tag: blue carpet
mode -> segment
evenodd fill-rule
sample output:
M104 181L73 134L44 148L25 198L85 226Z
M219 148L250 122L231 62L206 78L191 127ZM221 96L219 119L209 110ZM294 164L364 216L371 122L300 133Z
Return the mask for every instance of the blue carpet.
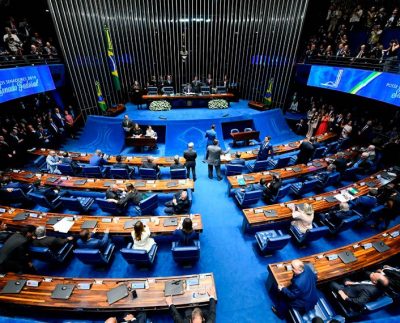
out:
M260 257L255 248L255 240L253 235L242 234L241 227L243 216L241 211L227 194L227 181L208 180L207 175L207 166L199 161L197 169L198 179L195 184L195 190L193 197L192 213L200 213L203 217L204 232L201 236L201 260L192 268L181 268L174 263L170 250L168 239L158 239L160 247L154 267L148 271L141 271L126 263L118 251L110 267L100 269L84 265L74 258L68 265L60 267L51 267L39 262L35 263L41 273L55 276L80 277L151 277L213 272L215 276L218 300L217 309L217 322L255 322L259 323L280 322L270 310L272 303L265 287L268 264L322 252L361 240L376 233L367 226L348 231L335 237L327 237L315 242L304 248L300 248L291 243L281 251L269 257ZM103 314L91 315L86 315L82 313L75 315L70 314L61 316L52 313L52 319L48 316L31 312L19 313L19 316L35 318L40 321L51 322L103 322L105 318ZM388 322L396 316L400 314L400 310L393 306L388 309L368 316L358 318L356 321L368 321L375 322L384 318ZM149 313L153 322L172 322L167 313ZM72 150L79 150L84 147L82 142L71 141L67 146ZM117 239L118 248L122 246L127 242L122 239ZM3 313L2 318L6 321L13 315ZM86 146L85 150L93 150L94 146ZM156 214L162 214L162 206L160 206ZM162 201L166 200L169 196L161 196ZM95 206L94 213L99 215L99 211ZM185 126L190 128L192 120ZM145 112L137 111L138 115ZM288 134L290 139L294 135ZM284 142L289 138L282 138ZM272 121L269 125L275 126Z

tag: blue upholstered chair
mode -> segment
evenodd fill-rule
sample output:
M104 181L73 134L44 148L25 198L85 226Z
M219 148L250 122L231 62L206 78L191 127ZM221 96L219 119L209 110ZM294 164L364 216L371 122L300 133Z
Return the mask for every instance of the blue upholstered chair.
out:
M47 169L46 156L42 156L44 155L37 157L33 162L33 164L35 167L39 172L47 172Z
M249 127L245 127L247 128L244 128L244 132L249 132L253 131L253 129Z
M315 223L313 223L313 228L309 230L308 229L305 233L301 233L296 226L292 226L290 227L290 231L295 239L299 244L306 244L312 241L313 241L317 240L326 235L329 231L328 227L324 225L319 226Z
M74 211L81 212L79 213L87 212L90 208L94 202L94 198L88 197L76 197L70 196L72 197L61 197L60 200L62 204L63 207L69 210Z
M320 180L318 180L318 182L316 185L316 187L320 189L331 186L335 185L339 182L340 178L340 174L339 172L336 172L329 174L328 178L325 183Z
M325 156L327 149L327 148L322 146L317 148L316 148L313 155L313 159L319 159Z
M303 182L295 183L291 185L291 190L294 194L298 195L302 195L311 192L315 187L318 182L317 178L312 180Z
M335 224L331 222L327 219L321 220L321 224L322 223L327 226L329 230L332 234L336 234L347 230L358 224L361 218L360 215L353 212L354 215L350 217L345 219L338 225Z
M247 167L250 172L258 172L267 170L268 166L268 160L264 160L260 161L256 161L252 164L247 164Z
M59 196L52 200L48 200L46 196L39 193L31 192L29 192L28 195L29 198L37 204L51 210L57 209L61 204L61 197Z
M279 189L275 197L274 197L270 200L271 204L273 204L277 203L282 199L289 193L291 186L291 184L286 184L288 185L282 185Z
M335 154L337 152L339 145L340 144L336 141L326 144L326 150L325 154L326 156L329 155Z
M232 134L233 133L239 133L239 130L236 128L232 128L234 129L231 129L230 133Z
M140 249L132 249L133 243L129 243L126 248L123 248L120 250L121 254L126 261L130 264L134 264L140 266L150 266L154 263L158 247L155 243L148 253L146 250Z
M115 179L132 179L134 175L134 169L133 167L129 173L128 170L124 168L110 168L110 176Z
M103 211L110 214L120 214L125 210L125 206L127 205L123 205L113 202L109 201L106 199L100 198L96 198L96 202L97 204L100 208Z
M359 171L358 167L350 167L345 169L342 174L342 179L347 180L352 180L356 179L356 175L360 172Z
M171 169L170 171L171 179L186 179L187 177L187 172L185 168L181 168L183 169Z
M246 191L242 193L243 192L236 191L235 194L235 198L241 208L244 208L256 203L259 201L262 195L262 191L260 190L256 190L252 191Z
M345 321L344 317L340 316L341 315L336 315L333 309L326 299L322 294L323 293L318 292L318 299L317 303L313 309L305 313L301 313L297 310L293 308L289 310L289 315L292 322L297 323L311 323L314 317L320 317L324 322L328 322L334 319L342 323L346 322Z
M227 164L226 167L226 176L238 175L242 174L244 167L243 165L237 164Z
M61 174L70 176L74 176L76 173L70 164L59 164L57 167Z
M7 189L3 188L1 189L0 190L0 199L3 203L14 204L22 204L32 202L32 201L28 195L21 189L20 188L14 189L11 192L6 190Z
M139 205L135 207L135 208L139 214L140 215L144 215L153 214L154 210L156 210L158 206L158 195L156 194L152 194L152 195L140 201Z
M73 251L75 256L82 262L86 264L100 265L104 265L109 263L114 251L115 247L114 243L110 242L109 242L107 246L104 248L104 251L97 249L78 248Z
M199 240L195 240L192 246L182 246L177 242L172 242L172 247L171 249L174 261L181 264L192 264L198 261L200 257L200 242Z
M156 170L151 168L141 168L143 167L139 168L139 175L142 179L155 180L158 178L158 175Z
M100 166L96 166L86 165L82 167L82 171L81 174L83 177L98 178L102 178L104 177L106 173L108 168L103 168L103 170Z
M274 252L283 248L290 242L291 236L287 234L283 234L281 230L268 230L266 231L261 231L256 233L255 236L257 242L260 249L261 253L265 254Z
M384 205L377 205L371 209L367 212L364 212L359 210L353 209L353 212L358 215L359 215L360 219L359 223L360 222L365 222L371 219L375 219L377 217L384 211L385 207Z
M268 169L276 169L283 168L289 165L289 164L291 160L291 156L287 156L285 157L281 157L274 160L275 159L272 159L268 160Z
M66 260L68 256L72 254L72 249L73 251L74 246L72 242L68 242L58 250L53 252L50 248L46 247L32 246L29 247L29 252L32 257L39 260L51 263L57 263L61 264L62 263Z

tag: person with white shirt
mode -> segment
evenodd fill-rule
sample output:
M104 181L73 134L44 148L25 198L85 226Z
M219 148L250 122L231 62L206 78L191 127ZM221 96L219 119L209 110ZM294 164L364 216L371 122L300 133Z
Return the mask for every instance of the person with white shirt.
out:
M133 249L143 249L147 252L151 251L152 246L156 244L153 238L150 237L151 233L149 228L140 221L137 221L134 226L134 230L131 234L133 239Z
M57 166L62 163L60 159L56 154L54 150L51 150L46 158L46 162L48 171L50 174L60 174L62 173L58 170Z

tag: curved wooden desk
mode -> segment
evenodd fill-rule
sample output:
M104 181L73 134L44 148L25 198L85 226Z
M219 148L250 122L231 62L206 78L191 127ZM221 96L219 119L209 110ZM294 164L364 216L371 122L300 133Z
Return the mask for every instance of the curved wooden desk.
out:
M299 164L278 169L274 169L269 171L250 173L242 175L227 176L229 184L229 188L238 188L243 186L239 184L239 179L242 178L245 180L245 186L252 184L259 183L262 178L266 179L268 182L272 180L272 174L279 174L282 180L297 177L299 177L323 170L327 168L329 164L325 159L334 159L338 156L336 155L329 156L324 159L316 159L306 165L304 164ZM357 153L346 149L344 157L349 158L356 155ZM249 176L254 177L249 179Z
M300 146L301 140L286 144L273 146L274 155L278 155L292 152L298 150ZM241 158L245 160L249 160L256 159L258 154L259 148L251 150L243 151L239 151L241 154ZM318 142L322 142L330 140L338 136L334 133L326 133L316 137ZM221 157L221 163L227 164L235 157L235 153L231 154L223 155Z
M144 186L135 186L138 191L148 191L164 193L175 192L187 189L194 191L194 183L192 179L176 180L125 180L103 179L98 179L49 174L43 174L26 171L20 171L14 170L14 171L3 174L11 177L11 179L16 181L28 183L34 183L40 180L40 184L44 186L55 186L68 189L105 191L109 188L109 184L116 184L121 188L125 188L126 184L130 183L134 185L138 183L144 183ZM86 180L85 184L77 184L76 182L82 180ZM167 183L176 183L176 185L169 187ZM53 178L58 180L51 182L47 180Z
M322 253L300 258L303 262L312 264L317 272L318 280L320 284L333 280L339 279L351 273L360 271L366 268L386 261L393 256L397 255L400 249L400 235L394 238L389 234L400 231L400 224L393 228L358 242ZM270 286L275 283L288 286L293 276L292 270L288 271L286 267L292 261L286 261L281 263L268 264L268 269L269 273L268 284ZM333 260L328 260L327 255L333 255L344 251L351 251L358 260L348 264L343 263L340 258ZM373 247L366 249L363 246L368 243L378 242L382 241L391 248L384 252L379 252Z
M24 226L28 225L41 226L46 226L47 232L54 232L53 225L46 223L52 219L60 219L66 217L73 217L74 223L68 233L70 235L78 235L81 230L82 224L86 221L97 220L97 232L102 233L108 228L112 236L130 236L133 228L125 229L124 227L125 223L134 220L144 220L151 231L152 235L171 235L177 227L175 226L164 226L164 221L172 216L137 216L133 217L123 216L102 216L76 215L57 213L48 213L32 210L8 207L9 206L0 206L0 220L10 228L15 229L19 229ZM200 233L203 231L202 219L200 214L193 214L192 217L193 226L194 230ZM25 220L19 221L14 221L13 218L20 213L30 214ZM175 215L172 217L178 217L178 224L184 218L191 216L189 215ZM105 221L112 221L110 222L103 222Z
M46 310L69 311L110 312L144 310L163 310L168 309L164 295L164 288L165 282L173 280L185 280L195 278L199 278L199 285L187 286L184 294L173 297L174 304L180 308L199 306L205 305L209 303L209 297L205 290L211 289L216 297L216 288L213 273L194 275L166 277L142 278L118 278L114 279L104 278L79 278L53 277L37 275L20 275L9 273L0 279L0 290L4 287L8 281L21 279L39 281L39 287L33 287L25 286L19 294L0 294L0 302L4 305L26 306ZM113 304L109 305L107 301L107 291L120 285L124 284L130 287L132 282L146 282L148 289L135 289L138 297L133 300L131 294ZM57 284L73 284L76 286L68 300L51 299L51 295ZM92 283L90 290L84 290L77 288L80 283ZM198 293L196 298L192 298L194 293Z
M243 225L243 230L245 231L249 229L257 229L257 227L268 227L269 224L273 225L290 221L292 218L292 211L286 206L291 203L298 204L307 203L312 204L315 213L323 212L341 203L337 200L334 202L329 202L324 199L326 197L338 194L341 190L345 190L353 187L358 190L357 197L368 194L369 186L365 184L370 182L374 184L373 187L378 188L389 183L397 177L387 180L379 176L386 171L380 171L359 181L347 186L328 192L301 199L289 201L284 203L270 205L254 208L243 209L244 216ZM269 210L273 210L277 212L276 216L268 216L264 215L264 212Z

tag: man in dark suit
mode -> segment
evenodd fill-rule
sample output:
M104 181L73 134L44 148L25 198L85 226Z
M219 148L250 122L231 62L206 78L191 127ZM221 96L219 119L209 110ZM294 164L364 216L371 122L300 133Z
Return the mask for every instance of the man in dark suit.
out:
M187 178L190 178L190 171L192 171L193 180L196 181L196 164L197 152L193 149L194 147L194 143L192 142L191 141L188 145L188 149L184 151L183 157L185 158L186 162L185 161L185 166L187 170Z
M277 194L279 190L282 185L282 181L279 174L275 173L272 176L272 180L266 185L263 191L263 198L266 202L270 202L272 198L274 198Z
M126 135L128 135L130 134L134 123L130 120L128 115L124 115L123 121L122 122L122 126Z
M192 310L185 313L185 317L183 318L173 303L172 295L166 298L166 302L169 307L169 309L175 323L183 323L187 322L196 323L214 323L216 320L216 304L215 297L212 290L210 289L206 291L209 297L210 304L207 312L197 307Z
M121 155L117 155L116 158L116 163L112 165L112 168L121 169L125 169L128 173L128 175L131 171L131 168L126 164L122 162L122 157Z
M259 190L264 191L266 188L265 183L266 185L266 180L263 178L262 177L258 183L251 184L243 188L235 190L234 191L235 195L242 198L245 193L248 192Z
M261 161L266 160L270 157L272 158L274 153L273 148L273 147L270 143L271 137L267 136L266 136L260 146L260 151L259 149L258 155L256 161Z
M208 156L208 149L207 151L208 146L212 145L214 141L216 138L217 134L215 130L216 127L215 124L213 124L210 129L206 131L205 138L207 138L206 149L206 155L205 159L207 160Z
M336 167L337 171L341 173L342 172L345 170L346 170L348 161L345 157L344 159L344 153L342 152L338 152L334 161L333 162L333 163Z
M213 143L213 145L208 146L207 151L208 159L207 157L208 169L208 176L211 180L213 177L213 167L215 167L218 181L222 180L221 171L220 169L221 165L221 155L225 154L229 152L230 148L227 149L229 150L223 151L219 146L219 142L216 138Z
M377 196L379 191L375 188L370 188L367 195L361 196L354 200L349 203L356 209L361 212L368 212L378 204Z
M245 166L245 160L241 158L241 154L240 152L236 152L235 154L235 158L230 161L229 164L237 165L241 165Z
M187 214L189 211L190 207L190 203L188 199L187 193L186 189L182 191L175 194L173 199L172 200L165 203L166 209L165 207L164 211L166 214Z
M338 293L342 300L349 304L361 308L367 303L376 299L381 296L385 292L385 288L389 286L389 280L386 276L381 273L375 272L369 273L369 279L364 281L354 282L347 280L342 284L333 281L330 285L330 289Z
M136 323L144 323L148 322L147 320L147 316L145 312L137 312L139 313L135 313L135 315L129 313L125 315L122 319L123 320L117 320L117 318L115 317L111 317L106 320L105 323L127 323L131 322Z
M60 111L58 107L57 106L54 110L54 115L53 113L52 118L59 129L63 132L65 128L65 120L64 116L60 113Z
M35 270L29 256L28 251L28 246L33 237L33 234L35 230L35 227L30 225L22 228L20 232L17 232L11 235L6 241L3 246L0 250L0 272L3 273L9 272L22 273L31 273L35 272Z
M349 204L345 202L341 202L338 209L331 210L327 213L322 213L319 215L320 219L324 222L328 222L332 224L336 227L340 226L344 220L352 216L353 214L349 207Z
M36 228L35 233L35 239L33 239L32 244L33 246L42 247L47 247L54 251L57 251L67 243L73 240L72 236L66 237L68 238L63 238L51 236L46 236L46 229L44 226L40 226Z
M156 171L157 175L158 178L160 174L160 169L158 165L155 163L154 162L154 157L150 156L148 156L147 161L144 161L140 167L143 168L147 168L154 169Z
M173 163L170 167L171 170L176 169L184 169L185 167L184 165L180 163L180 159L179 155L175 155L174 158L174 165Z
M300 145L299 150L295 164L306 164L312 157L314 153L315 149L313 142L315 142L315 138L310 138L312 139L305 138Z
M76 175L80 173L82 168L79 165L79 164L70 157L68 152L64 152L63 155L64 156L60 159L62 164L70 165L74 173L74 175Z
M0 243L4 243L13 233L12 231L8 231L7 229L7 225L4 223L0 222Z
M89 230L85 229L81 230L80 234L80 238L77 241L77 248L94 249L98 249L102 250L109 242L109 230L107 227L102 238L103 239L95 238L96 231L97 233L97 228L95 228L90 235Z
M303 262L299 260L293 260L291 264L293 273L293 277L289 286L285 287L281 285L278 285L279 292L279 298L277 306L272 306L272 311L277 315L282 318L286 315L289 308L293 308L302 312L306 312L314 308L318 300L317 289L316 287L317 277L310 266L305 266Z
M114 184L108 188L106 192L106 196L105 196L107 200L117 203L120 203L121 199L124 197L124 193L122 189L121 191L118 186L119 185Z
M124 196L120 199L119 203L125 205L123 204L131 203L135 205L139 205L140 201L143 199L143 195L130 183L126 185L126 191L125 196Z

